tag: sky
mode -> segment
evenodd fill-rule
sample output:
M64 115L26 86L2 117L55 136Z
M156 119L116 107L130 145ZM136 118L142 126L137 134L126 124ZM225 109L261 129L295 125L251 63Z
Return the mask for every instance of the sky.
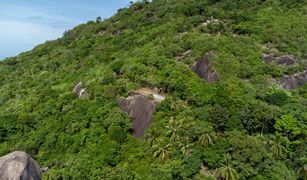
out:
M63 33L79 24L84 23L90 20L94 20L99 16L103 18L107 18L110 17L118 11L116 10L127 6L131 0L0 0L0 60L9 57L18 55L18 54L32 49L37 45L49 40L55 39L61 37Z

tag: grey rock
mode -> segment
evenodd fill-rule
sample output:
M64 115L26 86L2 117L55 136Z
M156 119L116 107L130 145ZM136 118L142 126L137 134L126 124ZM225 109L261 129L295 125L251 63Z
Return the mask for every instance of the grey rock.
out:
M290 66L296 64L297 62L297 61L294 57L290 55L286 55L278 57L273 55L263 54L262 55L262 59L265 63L269 64L284 65Z
M74 88L72 92L76 94L79 98L82 98L83 95L87 93L86 92L85 90L87 89L82 88L82 82L79 82Z
M133 92L136 94L140 94L148 97L152 95L153 101L157 103L158 103L162 102L165 98L164 96L158 93L158 89L156 88L152 89L154 88L148 88L144 87L146 88L141 88L136 91Z
M184 60L186 57L192 53L192 50L188 50L184 52L181 54L182 55L176 57L177 60L180 61Z
M265 63L269 63L268 64L273 62L274 61L276 57L271 55L266 54L262 54L262 59Z
M133 120L132 122L133 126L134 133L133 134L134 136L139 138L143 136L145 132L146 129L149 128L154 114L155 113L157 104L146 96L140 94L137 94L130 96L127 98L123 98L119 99L118 103L122 110L126 111Z
M292 65L296 63L296 59L295 61L294 57L287 55L286 56L282 56L277 58L275 61L276 64L279 65Z
M16 151L12 153L7 155L0 158L0 179L3 180L41 180L42 169L41 171L41 169L34 159L24 152L18 151Z
M74 93L79 96L80 93L82 88L82 82L80 82L74 87L73 92Z
M306 84L307 82L307 70L304 71L290 76L289 75L285 75L280 78L280 82L283 88L286 89L291 90L297 88Z
M215 72L213 72L212 67L212 65L210 61L210 56L209 54L205 54L204 57L193 66L192 69L198 76L206 80L207 82L211 83L215 82L219 79L219 75Z

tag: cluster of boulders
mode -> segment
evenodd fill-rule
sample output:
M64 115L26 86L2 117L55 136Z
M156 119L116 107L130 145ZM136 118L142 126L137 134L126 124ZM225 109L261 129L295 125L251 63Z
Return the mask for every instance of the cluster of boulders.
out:
M283 75L278 81L284 89L290 90L295 89L307 83L307 72L306 70L302 72L301 72L291 75ZM275 56L275 55L262 54L262 60L266 63L273 65L284 65L291 66L297 64L297 59L292 55Z
M157 104L164 100L166 98L159 94L157 89L147 88L143 88L132 92L133 94L126 98L121 98L117 101L122 110L128 113L132 119L133 129L133 135L139 138L143 136L147 128L149 128L155 112ZM201 78L210 83L216 82L219 78L219 74L215 72L212 68L212 64L210 60L210 55L207 53L198 61L191 67L194 72ZM288 89L293 89L303 85L307 82L307 71L303 71L305 72L295 74L291 76L285 76L281 77L280 82L283 88ZM262 59L265 63L279 65L286 65L290 66L298 62L293 56L288 55L280 56L280 57L272 55L263 54ZM86 92L84 88L82 88L82 82L80 82L74 87L73 92L80 98L82 98ZM193 52L190 50L188 50L180 56L175 58L180 61L185 58Z
M133 92L134 94L126 98L119 99L118 103L121 108L128 113L133 120L132 125L133 123L133 127L134 133L132 134L136 137L142 137L144 134L146 129L149 128L154 114L155 113L157 104L164 100L163 96L157 93L157 91L149 88L142 88ZM219 78L218 74L212 70L212 64L210 60L210 54L205 54L202 59L201 59L192 66L192 70L200 77L210 83L216 82ZM181 60L191 53L193 51L189 50L184 52L182 56L178 57L177 60Z
M280 78L280 82L283 88L289 90L297 88L306 84L307 82L307 70L305 70L305 71L291 75L285 75Z
M155 113L157 104L164 100L166 98L159 94L157 89L147 88L142 88L132 92L133 94L126 98L121 98L117 101L122 110L128 113L131 118L132 118L133 130L134 131L133 135L139 138L143 136L147 128L149 128L154 114ZM210 54L205 54L202 59L201 59L192 66L192 70L200 77L210 83L216 82L219 78L218 74L212 70L212 64L210 60ZM190 54L193 51L189 50L182 54L182 56L178 57L177 60L181 60Z
M43 171L33 158L31 156L24 152L18 151L16 151L12 153L7 155L0 158L0 180L40 180Z

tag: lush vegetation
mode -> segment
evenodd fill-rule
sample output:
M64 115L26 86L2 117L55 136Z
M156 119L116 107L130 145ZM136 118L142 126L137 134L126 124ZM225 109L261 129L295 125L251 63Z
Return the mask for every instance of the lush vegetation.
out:
M291 91L283 90L272 78L278 78L284 74L292 74L306 69L307 49L307 5L305 0L156 0L132 3L130 7L118 10L117 14L109 19L88 22L64 33L63 37L38 46L30 51L0 62L0 157L15 150L22 150L32 155L41 165L51 168L44 174L43 179L234 179L306 179L307 149L307 85ZM116 100L143 86L155 86L167 97L157 108L152 125L147 131L144 139L134 138L131 134L131 119L119 107ZM190 66L208 52L212 55L213 69L220 74L220 80L210 85L191 71ZM299 60L298 64L290 67L265 64L261 59L262 53L279 55L288 54L294 55ZM87 93L87 98L78 99L72 92L73 87L82 80ZM177 62L176 57L189 50L193 51L182 60ZM218 19L215 23L204 24L208 19Z

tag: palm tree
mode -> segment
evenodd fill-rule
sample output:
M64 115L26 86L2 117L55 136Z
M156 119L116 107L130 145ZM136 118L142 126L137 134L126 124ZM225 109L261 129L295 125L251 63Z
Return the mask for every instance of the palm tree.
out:
M213 141L215 138L215 136L211 134L205 133L207 134L202 135L200 138L200 142L203 147L207 147L211 145L213 145Z
M179 136L177 128L174 127L170 125L165 127L168 129L167 133L166 133L168 137L169 137L171 141L176 141L180 139L180 136Z
M282 158L287 151L287 149L279 142L274 142L274 143L271 148L271 149L278 157Z
M239 178L239 176L235 169L232 168L229 164L229 154L227 154L226 157L226 165L223 167L219 168L219 173L218 171L219 177L221 177L222 179L229 180L238 180Z
M190 143L190 144L179 143L180 151L181 149L182 154L186 157L190 156L193 150L192 149L192 148L194 145Z
M169 138L170 136L170 140L172 141L176 141L180 139L179 132L179 128L181 128L180 125L177 124L171 116L170 122L169 120L169 125L166 126L167 130L168 129L166 133Z
M239 178L239 176L235 169L234 169L228 165L225 166L220 168L219 171L219 176L224 179L227 180L238 180Z
M150 146L154 146L157 142L157 139L159 135L156 130L152 130L152 131L147 133L146 137L145 137L148 142Z
M298 170L298 174L304 179L302 180L307 180L307 165L305 165Z
M268 141L268 144L271 145L271 148L270 148L275 155L280 158L284 158L284 155L287 154L287 150L285 146L283 145L289 143L289 141L287 137L283 137L281 134L277 133L275 133L275 135L271 137Z
M203 163L201 164L201 168L198 175L196 177L197 180L216 180L216 178L212 173L208 171L206 167L205 167Z
M162 144L161 142L153 146L153 150L154 152L153 157L159 157L160 160L164 160L169 159L170 153L171 147L172 149L172 144L167 143L163 145L162 146L163 142Z
M210 174L204 174L200 173L197 177L196 175L196 179L199 180L216 180L216 177Z

